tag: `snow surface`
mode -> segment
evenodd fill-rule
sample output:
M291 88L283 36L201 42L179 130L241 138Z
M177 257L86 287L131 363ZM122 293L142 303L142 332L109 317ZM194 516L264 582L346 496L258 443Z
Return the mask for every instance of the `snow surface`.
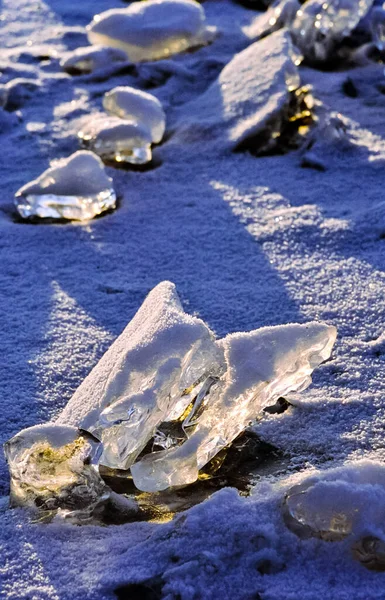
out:
M317 370L313 383L299 403L282 414L266 415L255 429L260 436L286 453L287 463L275 476L263 476L255 485L251 498L241 498L235 489L223 490L169 524L139 523L106 527L45 526L32 524L21 510L8 510L9 477L3 456L0 463L1 504L0 598L16 600L113 600L116 586L163 576L163 598L246 599L260 596L263 600L384 599L385 574L366 571L350 554L351 540L331 544L317 539L302 541L284 526L280 511L284 491L318 469L323 471L363 458L384 461L384 356L385 217L383 175L385 160L385 117L383 65L372 64L347 71L324 72L300 66L301 77L328 111L340 112L348 130L349 149L326 145L322 153L328 170L302 169L300 152L255 159L246 153L223 153L221 145L199 137L193 146L172 138L158 149L160 167L144 173L107 169L122 200L118 211L87 224L62 226L30 225L14 221L13 196L18 188L42 173L52 159L67 157L77 149L78 119L100 110L103 94L119 84L149 89L163 103L171 133L182 114L189 119L191 103L206 91L226 64L252 41L247 34L258 13L228 0L208 0L204 5L209 25L220 27L221 34L211 46L124 72L71 77L61 71L59 59L64 52L88 44L84 29L96 12L123 6L120 0L3 0L1 4L1 83L24 77L40 85L16 112L0 111L2 153L1 176L0 248L2 269L0 274L1 340L1 437L3 442L25 427L56 418L81 382L129 321L148 292L164 278L175 282L189 313L198 313L219 336L268 325L323 319L339 329L333 359ZM357 97L346 96L342 88L349 76L357 90Z

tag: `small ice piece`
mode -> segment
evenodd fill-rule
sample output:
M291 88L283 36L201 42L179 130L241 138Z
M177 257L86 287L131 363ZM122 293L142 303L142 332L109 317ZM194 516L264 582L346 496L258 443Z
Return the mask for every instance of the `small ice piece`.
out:
M11 506L24 506L51 517L60 510L63 517L69 512L73 518L77 515L81 520L92 515L109 497L109 490L99 475L97 468L101 447L100 443L85 432L80 432L77 428L52 424L34 426L23 430L6 443L4 448L11 478Z
M118 48L102 46L92 46L90 47L81 47L65 55L60 62L62 69L72 75L73 74L90 73L103 68L108 67L115 63L124 62L128 61L126 53Z
M163 281L151 291L139 311L78 389L58 419L58 423L80 427L90 432L102 441L104 450L100 463L110 468L127 469L154 435L158 426L173 414L177 418L183 413L190 401L188 390L211 374L217 375L222 367L221 356L211 332L201 319L187 315L182 309L174 284Z
M251 26L246 29L247 35L254 39L259 39L268 35L284 27L290 27L295 18L297 11L302 7L298 0L277 0L272 3L267 11L254 20Z
M354 543L352 547L352 553L354 558L360 562L363 566L369 570L379 572L385 572L385 541L373 535L365 536Z
M144 2L132 3L129 7L120 9L112 9L95 16L91 24L87 27L89 43L111 46L124 50L129 61L136 62L158 60L184 51L189 48L211 42L215 35L215 29L206 25L204 9L195 0L148 0Z
M15 111L23 107L26 102L33 96L41 85L38 81L21 78L15 78L2 86L0 94L0 105L6 110L10 112Z
M383 528L385 517L385 468L383 464L372 461L359 461L338 468L320 472L307 478L301 483L292 487L285 496L283 507L283 518L288 528L301 538L317 537L327 541L339 541L351 534L358 535L373 528Z
M324 62L335 59L337 46L344 38L348 37L359 22L369 11L373 4L373 0L307 0L302 6L290 28L296 46L310 62Z
M151 133L152 143L158 143L162 140L165 130L165 113L159 100L152 95L143 91L130 87L119 86L106 93L103 99L103 107L110 115L114 115L122 119L127 119L144 125Z
M178 447L148 455L130 468L136 487L144 491L153 492L194 482L198 477L198 471L203 467L221 450L227 446L254 421L262 410L290 392L304 390L311 382L311 372L329 357L336 338L336 328L325 324L312 322L304 325L296 324L263 328L252 332L231 334L217 343L224 355L227 367L225 374L211 390L206 404L198 417L187 441Z
M91 117L83 126L78 136L84 146L94 152L105 161L115 161L120 163L141 164L145 164L151 161L152 157L151 146L152 141L151 134L148 128L144 125L135 121L126 121L117 117L101 116L99 118Z
M242 149L251 144L256 152L263 152L275 145L284 126L289 120L292 111L296 109L297 98L293 97L294 90L300 86L300 78L296 64L298 58L292 44L290 34L285 30L281 30L253 44L235 56L224 68L215 82L199 98L184 105L180 110L175 139L179 138L183 142L211 142L224 151Z
M26 219L33 217L57 219L79 220L81 221L90 219L109 209L115 208L116 198L111 179L106 175L102 161L93 152L79 151L66 158L53 161L50 168L44 172L36 179L19 189L15 197L15 205L20 215Z

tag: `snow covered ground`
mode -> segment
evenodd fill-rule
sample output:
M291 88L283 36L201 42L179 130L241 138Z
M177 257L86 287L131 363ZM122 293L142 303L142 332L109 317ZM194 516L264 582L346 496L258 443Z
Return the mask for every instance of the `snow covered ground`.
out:
M368 571L351 557L351 539L332 543L317 539L301 540L285 527L280 510L285 489L316 469L329 469L363 457L384 461L384 366L385 201L383 197L385 154L385 77L380 64L328 73L300 66L301 81L313 86L313 96L322 102L327 112L339 112L348 132L348 145L326 145L321 149L325 172L302 168L300 152L256 158L246 153L225 152L208 137L172 136L154 152L154 168L143 172L107 168L121 202L117 211L87 224L33 225L19 222L13 207L13 195L20 186L37 177L53 159L67 156L78 149L76 135L81 118L101 111L103 94L117 85L129 85L152 92L166 110L169 134L193 114L188 103L200 97L234 55L249 45L257 12L245 9L230 0L209 0L204 3L208 24L219 28L220 36L209 46L156 63L147 63L75 77L64 73L58 64L66 50L88 45L84 29L96 12L125 5L119 0L1 0L1 84L20 78L35 82L35 87L13 82L13 112L0 110L0 259L1 359L0 366L0 442L4 442L21 429L58 416L79 384L138 309L145 296L160 281L168 279L176 284L187 310L202 317L219 336L268 325L322 320L339 328L333 359L315 372L313 385L285 413L266 415L255 429L260 436L288 456L280 473L258 480L249 498L241 498L235 489L225 489L168 524L136 523L109 527L31 524L27 514L8 508L9 476L3 455L0 459L0 598L16 600L113 600L116 587L159 579L164 600L254 600L384 599L385 574ZM357 98L344 93L348 76L357 88Z

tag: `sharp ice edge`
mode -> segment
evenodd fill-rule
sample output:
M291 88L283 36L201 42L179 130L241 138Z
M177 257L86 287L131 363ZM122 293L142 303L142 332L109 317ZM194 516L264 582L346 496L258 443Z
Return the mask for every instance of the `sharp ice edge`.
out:
M204 321L184 313L173 283L162 282L152 290L133 319L77 390L55 423L25 430L10 441L6 451L12 480L30 485L30 473L39 473L32 485L38 485L40 474L35 446L48 445L47 456L52 455L52 447L66 453L67 436L72 441L85 437L84 430L102 443L91 443L99 448L98 464L117 469L131 469L136 486L143 491L157 491L195 481L201 468L250 424L266 406L290 391L301 391L310 384L312 370L329 357L336 337L336 328L322 323L269 327L247 333L232 334L217 342ZM83 462L85 471L82 493L93 498L92 507L98 503L94 479L87 480L89 465L77 458L73 465L71 454L68 464L64 461L63 469L81 477ZM73 495L66 479L61 494L53 492L54 506L62 511L71 501L77 509L78 497L75 486ZM181 440L164 437L159 432L160 425L183 418L184 433ZM153 453L134 464L143 449L155 435L168 450ZM31 505L30 499L16 492L21 504ZM24 456L30 461L27 472L23 467ZM96 487L102 499L106 488ZM51 485L58 487L56 471ZM66 501L57 502L58 495Z
M144 3L135 3L126 8L109 10L95 16L93 20L87 27L88 37L91 44L95 44L115 47L123 50L131 62L138 62L156 60L182 52L191 47L208 43L215 37L215 29L206 26L204 9L197 2L190 0L149 0Z
M92 117L85 121L78 136L84 146L91 150L104 160L108 161L125 162L133 164L144 164L150 162L152 157L151 149L152 137L148 128L143 124L134 120L130 121L121 119L117 117L107 117L101 114L98 118Z
M115 208L116 202L116 197L111 178L106 175L103 164L99 158L91 152L79 151L67 158L53 161L50 168L43 172L38 178L19 189L15 197L15 205L20 215L24 218L29 218L33 217L74 220L87 220L109 209Z
M322 0L307 0L298 12L290 27L294 42L298 48L309 61L322 62L335 58L336 46L342 39L350 34L360 21L369 11L373 4L373 0L332 0L328 1Z

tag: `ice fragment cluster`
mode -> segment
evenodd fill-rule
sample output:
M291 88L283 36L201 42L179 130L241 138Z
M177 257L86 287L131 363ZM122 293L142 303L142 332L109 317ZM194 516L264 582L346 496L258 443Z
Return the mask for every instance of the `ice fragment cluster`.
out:
M136 62L149 61L164 58L184 51L189 48L208 43L212 40L215 34L215 29L206 25L204 9L194 0L148 0L144 2L133 3L127 8L108 10L95 16L93 20L87 28L88 38L91 44L95 44L115 47L124 50L129 61Z
M85 444L86 436L99 441L98 465L113 469L130 470L135 484L140 490L153 492L191 483L196 480L201 469L255 420L264 407L273 404L283 394L304 389L310 384L312 370L329 357L336 337L336 328L322 323L297 324L265 328L247 333L235 333L217 341L203 320L184 313L174 285L164 281L151 292L133 319L77 390L55 423L25 430L9 442L6 451L11 474L13 494L19 503L29 505L30 501L24 493L25 485L36 490L42 477L44 490L51 491L57 506L57 486L69 493L73 482L72 472L80 473L82 461L87 466L82 444L75 461L72 443ZM94 482L92 478L90 494L94 500ZM164 448L157 452L151 451L151 446ZM51 471L48 463L51 455L54 462ZM60 456L60 467L55 466L58 452ZM45 460L41 469L41 451ZM96 487L102 496L106 490ZM87 488L87 478L81 482Z
M90 219L109 209L115 208L116 202L116 197L111 178L106 175L102 162L94 153L86 151L79 151L67 158L53 161L50 168L45 171L35 180L25 185L17 191L15 198L15 205L20 215L26 219L34 217L43 218L75 220L81 221Z
M152 152L151 147L153 143L159 143L164 135L165 127L165 115L161 103L152 95L134 88L120 86L106 93L103 99L103 106L110 117L102 114L87 119L78 135L83 145L97 154L105 161L114 161L122 163L143 164L150 162L152 158Z

